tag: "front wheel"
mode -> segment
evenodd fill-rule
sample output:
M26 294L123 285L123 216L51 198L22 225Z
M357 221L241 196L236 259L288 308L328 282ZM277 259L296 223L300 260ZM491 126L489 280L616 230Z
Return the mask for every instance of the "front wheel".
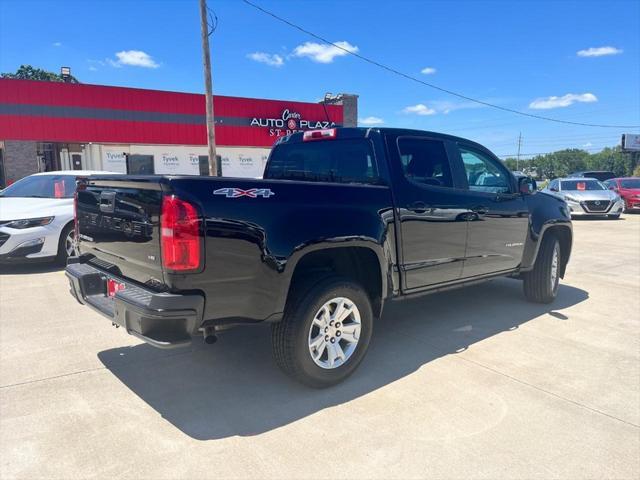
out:
M373 325L371 302L367 294L359 284L340 277L332 277L323 280L292 300L286 311L282 321L272 326L272 341L273 353L277 364L284 372L294 379L314 388L323 388L337 384L352 374L364 357L370 341Z
M65 265L68 258L75 255L76 249L75 232L73 224L69 224L63 228L60 236L58 248L58 252L56 257L56 261L58 264Z
M523 274L524 279L523 286L525 295L528 300L537 303L550 303L556 298L559 285L559 278L561 262L561 250L560 245L557 239L554 235L548 234L543 237L539 252L533 270Z

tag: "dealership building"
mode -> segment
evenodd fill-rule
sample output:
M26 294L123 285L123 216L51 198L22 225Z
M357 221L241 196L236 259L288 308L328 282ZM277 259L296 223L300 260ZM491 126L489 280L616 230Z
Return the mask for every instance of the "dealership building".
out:
M205 95L107 86L7 79L0 79L0 185L7 185L23 177L37 172L59 170L99 170L135 174L208 174ZM314 103L221 96L214 96L215 127L217 151L222 176L261 177L271 146L277 138L296 131L333 126L357 126L357 95L347 94L327 97L326 101Z

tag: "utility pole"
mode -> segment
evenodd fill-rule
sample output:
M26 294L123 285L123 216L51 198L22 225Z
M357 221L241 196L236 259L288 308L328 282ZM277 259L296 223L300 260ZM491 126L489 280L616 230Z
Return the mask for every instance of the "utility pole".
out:
M519 170L519 165L521 148L522 140L522 135L520 131L519 133L517 150L516 169L518 172Z
M217 164L214 119L211 66L209 42L209 36L214 32L209 30L208 15L206 0L199 0L201 23L201 34L205 88L206 110L206 121L208 145L209 176L217 176Z

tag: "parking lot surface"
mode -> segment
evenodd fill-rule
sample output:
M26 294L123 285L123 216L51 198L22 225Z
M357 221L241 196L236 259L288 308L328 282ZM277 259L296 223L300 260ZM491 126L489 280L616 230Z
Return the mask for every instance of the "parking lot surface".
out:
M225 333L213 347L196 342L190 349L163 351L142 344L71 298L63 271L42 265L5 269L0 274L0 478L181 478L640 478L640 215L624 215L620 221L596 220L574 221L574 252L556 302L548 306L526 303L519 281L507 279L388 305L375 330L369 353L353 378L334 388L318 391L294 384L278 370L271 358L268 327L242 328Z

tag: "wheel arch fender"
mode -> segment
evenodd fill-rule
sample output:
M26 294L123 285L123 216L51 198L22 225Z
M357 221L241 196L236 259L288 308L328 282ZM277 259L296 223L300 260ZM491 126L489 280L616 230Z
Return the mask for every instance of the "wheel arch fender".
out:
M549 220L541 224L538 228L531 224L525 245L521 267L521 271L530 271L534 266L537 259L543 238L547 235L555 235L560 243L561 257L561 262L560 277L564 277L567 265L571 254L573 238L572 226L570 221L558 220Z
M373 239L359 237L357 238L343 238L309 244L295 250L287 262L285 270L286 276L279 304L285 307L288 300L298 286L323 277L329 274L333 273L348 277L361 283L371 298L374 317L378 317L382 311L384 300L389 294L388 288L391 283L390 276L392 271L391 260L380 244Z

